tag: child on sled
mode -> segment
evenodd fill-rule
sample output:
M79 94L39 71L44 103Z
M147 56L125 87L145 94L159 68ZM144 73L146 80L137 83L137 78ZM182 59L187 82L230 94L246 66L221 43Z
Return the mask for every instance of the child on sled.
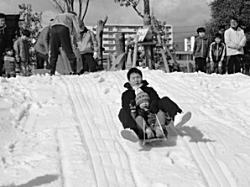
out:
M128 82L123 85L127 90L122 93L122 107L120 111L118 116L124 128L125 129L129 129L136 134L139 139L164 138L167 134L166 125L172 120L174 120L175 115L182 112L178 105L171 100L167 97L160 98L157 93L153 88L148 86L148 82L145 80L143 80L143 76L141 71L136 68L132 68L128 71L127 76ZM126 139L131 139L131 134L122 134ZM136 141L135 138L132 139Z

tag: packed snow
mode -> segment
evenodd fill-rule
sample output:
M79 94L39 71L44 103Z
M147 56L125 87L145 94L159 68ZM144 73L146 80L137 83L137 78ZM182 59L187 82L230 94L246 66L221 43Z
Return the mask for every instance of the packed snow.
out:
M122 138L120 134L122 127L117 116L121 105L121 93L126 89L122 86L126 81L126 75L127 71L101 72L85 74L81 76L57 76L39 75L28 77L20 77L7 79L0 78L0 187L31 187L35 186L54 187L85 187L95 186L104 187L109 186L116 187L120 186L157 187L169 186L174 187L217 187L248 187L250 183L250 117L249 113L250 103L250 77L242 74L224 75L197 73L172 73L168 74L161 71L143 69L144 77L161 97L168 96L182 108L184 113L177 116L174 125L168 126L169 134L168 141L150 146L143 146L139 143L130 142Z

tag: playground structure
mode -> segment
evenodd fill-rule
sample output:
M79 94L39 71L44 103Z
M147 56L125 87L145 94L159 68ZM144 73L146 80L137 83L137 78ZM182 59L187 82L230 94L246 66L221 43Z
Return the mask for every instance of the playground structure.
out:
M153 41L149 42L144 40L148 33L148 29L140 29L132 42L130 40L125 48L125 38L123 33L117 33L116 48L116 54L110 55L103 59L104 69L113 71L115 70L128 69L132 67L140 66L144 67L148 67L151 69L160 69L167 73L175 71L192 72L194 71L194 65L193 56L191 52L181 52L171 53L167 46L163 42L160 35L156 34ZM153 50L153 58L151 68L146 64L145 59L144 51L143 50L145 45L152 46ZM124 49L127 48L127 50Z

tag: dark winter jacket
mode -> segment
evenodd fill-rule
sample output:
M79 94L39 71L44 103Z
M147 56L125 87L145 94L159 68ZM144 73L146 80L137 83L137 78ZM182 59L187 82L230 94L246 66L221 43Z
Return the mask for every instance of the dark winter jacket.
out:
M226 48L224 43L222 43L222 42L218 44L216 42L212 42L214 43L211 43L209 51L209 55L210 61L215 62L222 62L224 60Z
M198 36L195 40L194 46L193 53L196 59L197 58L199 57L206 58L208 57L209 46L209 42L208 38L204 37L205 38L199 37Z
M148 82L145 80L142 81L142 85L140 88L149 95L150 99L149 104L149 111L152 113L157 113L159 110L158 106L158 102L160 99L157 93L152 87L148 87ZM128 89L122 94L122 108L124 109L128 112L130 112L130 105L131 103L135 103L135 97L136 99L135 91L128 82L124 84L124 87Z
M3 52L5 51L6 45L6 41L7 43L6 38L6 26L5 26L1 28L0 29L0 57L3 56Z

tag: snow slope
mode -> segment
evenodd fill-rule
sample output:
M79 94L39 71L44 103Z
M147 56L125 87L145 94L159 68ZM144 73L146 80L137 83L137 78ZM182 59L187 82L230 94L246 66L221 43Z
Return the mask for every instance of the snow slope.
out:
M167 74L160 71L143 70L144 77L158 92L161 97L168 96L178 104L186 113L185 117L192 117L183 124L178 115L175 124L168 129L170 134L168 142L151 147L147 146L143 147L136 143L129 142L121 138L120 133L122 127L117 116L121 104L120 97L124 90L123 85L126 81L126 71L92 73L80 76L45 76L19 77L15 79L0 79L0 187L31 187L35 186L58 187L64 186L68 187L111 186L116 187L120 186L157 187L167 186L176 187L201 187L205 186L214 187L218 186L227 187L248 187L250 183L248 175L250 171L250 117L248 109L250 108L250 77L241 74L229 75L209 75L201 73L186 74L182 73L175 73Z

